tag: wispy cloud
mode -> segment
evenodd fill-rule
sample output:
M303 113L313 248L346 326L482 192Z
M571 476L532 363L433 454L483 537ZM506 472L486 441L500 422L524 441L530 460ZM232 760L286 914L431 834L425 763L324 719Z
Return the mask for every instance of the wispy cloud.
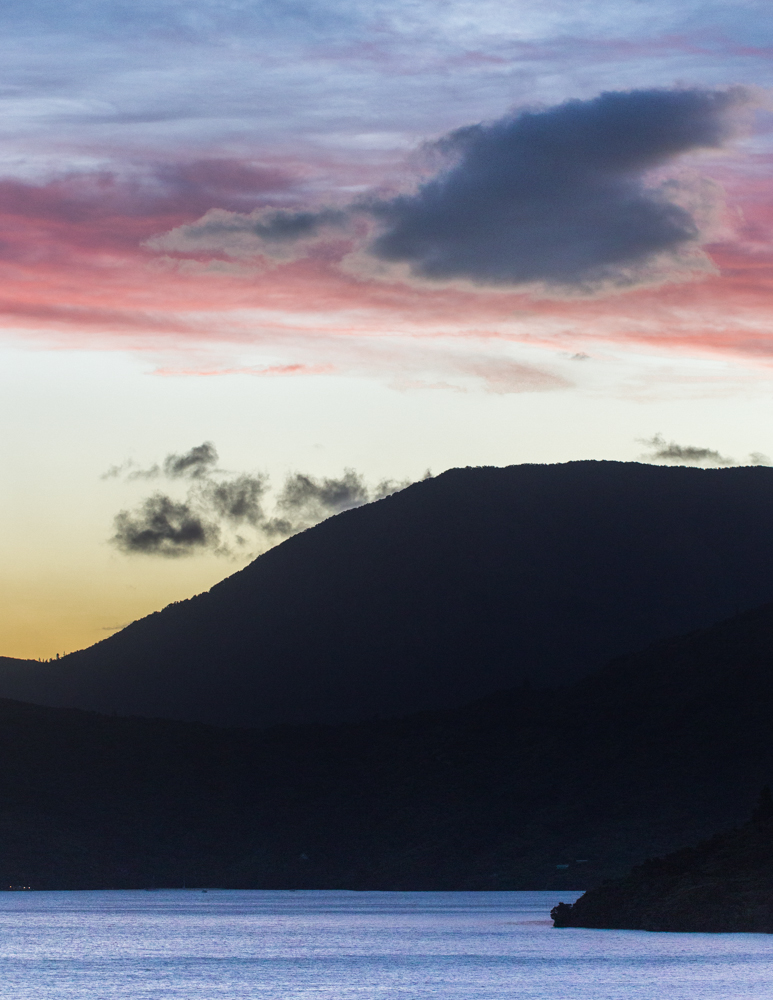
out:
M293 210L259 209L247 214L213 208L196 222L181 226L165 234L153 236L144 245L153 250L184 254L201 254L210 251L236 258L262 256L274 261L289 261L308 254L322 237L346 234L351 228L352 212L330 208L316 210Z
M162 477L173 479L199 479L206 478L213 472L219 457L212 442L205 442L181 454L172 453L166 456L161 464L156 463L147 468L140 468L131 460L112 466L102 475L101 479L125 478L129 480L155 479Z
M733 458L723 455L718 450L705 447L679 444L673 441L668 441L660 434L655 434L651 439L640 439L640 443L647 445L649 450L642 456L645 460L668 462L680 464L731 466L742 465L770 465L770 459L765 455L759 452L751 452L746 462L738 462Z

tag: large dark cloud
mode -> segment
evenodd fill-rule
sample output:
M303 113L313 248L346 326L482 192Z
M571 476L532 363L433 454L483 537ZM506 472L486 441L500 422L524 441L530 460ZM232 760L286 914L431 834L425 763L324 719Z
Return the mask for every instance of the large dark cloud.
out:
M148 469L135 469L131 462L112 467L103 478L124 477L127 481L161 477L171 480L189 480L186 496L182 500L158 491L145 498L132 510L122 510L116 517L112 543L124 552L175 558L208 550L222 555L245 550L245 546L261 548L301 531L336 513L378 499L406 486L407 482L382 481L372 488L354 469L346 469L340 477L316 477L303 473L293 473L287 476L276 496L270 513L264 507L270 489L269 478L264 474L216 472L217 451L210 441L181 454L171 454ZM246 537L240 533L247 527Z
M442 141L443 152L456 158L454 164L411 194L372 207L385 228L370 248L383 261L407 263L415 276L431 279L467 279L481 284L514 285L537 282L559 285L634 282L636 268L656 256L678 250L698 239L699 226L693 213L674 199L672 187L648 185L646 173L691 150L720 147L734 134L736 111L750 102L748 92L739 88L724 91L690 90L649 90L604 94L590 101L575 100L543 111L530 111L486 125L482 124L459 130Z
M523 111L488 124L476 124L451 133L432 147L444 165L414 193L387 199L361 199L344 208L254 210L251 214L212 209L199 220L148 240L150 248L182 253L207 251L232 256L260 255L280 261L308 253L314 241L333 230L346 231L348 220L370 217L380 230L349 259L348 267L374 272L399 277L394 265L424 281L467 281L486 286L515 287L533 285L581 293L671 279L711 266L699 247L718 197L718 187L700 178L655 178L653 171L694 150L722 148L739 130L739 114L753 103L750 90L738 87L725 90L659 89L604 93L592 100L575 100L544 110ZM349 226L348 235L356 239L356 227Z

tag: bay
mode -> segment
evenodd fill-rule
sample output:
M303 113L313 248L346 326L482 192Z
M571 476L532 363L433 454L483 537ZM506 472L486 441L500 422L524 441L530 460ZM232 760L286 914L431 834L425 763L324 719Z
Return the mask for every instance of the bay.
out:
M16 1000L113 1000L199 1000L422 1000L435 997L444 1000L714 1000L769 1000L773 981L773 935L664 934L552 928L548 911L560 898L570 903L579 893L503 892L404 892L161 890L157 891L0 892L0 997Z

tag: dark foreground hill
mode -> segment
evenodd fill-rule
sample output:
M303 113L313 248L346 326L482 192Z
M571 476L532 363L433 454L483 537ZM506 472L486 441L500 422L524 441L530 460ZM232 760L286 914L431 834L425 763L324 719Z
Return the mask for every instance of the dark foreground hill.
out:
M540 686L579 678L611 657L773 599L773 468L706 470L604 462L577 463L452 470L371 505L339 515L283 543L204 594L147 617L94 646L49 664L5 661L0 667L0 695L50 705L239 725L355 720L458 705L529 677Z
M460 708L355 724L282 726L266 730L220 729L202 724L119 717L0 700L0 883L49 888L79 888L201 885L276 888L429 889L584 889L621 875L633 865L700 840L744 820L760 787L773 777L773 604L617 661L569 687L552 691L517 687Z
M607 882L585 894L573 904L559 904L552 912L555 926L682 932L773 932L773 802L767 794L753 819L741 827L664 857L648 860L625 877Z

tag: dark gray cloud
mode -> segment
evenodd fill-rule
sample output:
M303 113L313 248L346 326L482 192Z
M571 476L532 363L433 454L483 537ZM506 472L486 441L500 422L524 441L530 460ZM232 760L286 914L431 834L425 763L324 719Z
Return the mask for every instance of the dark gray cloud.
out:
M288 536L311 526L328 517L341 512L382 498L407 486L408 482L383 481L372 488L368 486L363 477L353 469L346 469L339 478L318 478L302 473L293 473L287 477L277 497L275 515L264 522L263 529L269 535Z
M218 460L218 455L214 445L209 441L194 447L187 452L180 455L176 454L169 454L163 461L163 474L170 478L201 478L207 476L214 468Z
M408 264L414 276L429 279L467 279L477 283L509 286L535 282L566 286L635 283L643 266L659 255L672 254L699 240L700 226L695 213L680 203L673 186L647 184L646 173L692 150L721 147L735 134L737 112L751 101L747 90L660 89L606 93L587 101L574 100L543 111L527 111L495 122L461 129L443 140L440 148L456 162L419 188L418 193L370 206L385 228L369 249L383 261Z
M407 486L408 482L383 481L371 488L354 469L346 469L340 477L316 477L302 473L289 474L276 495L271 512L264 507L271 488L266 474L213 474L218 452L210 441L181 455L170 454L161 465L157 464L146 470L127 471L129 464L114 466L102 479L124 474L128 480L160 476L190 480L185 498L180 501L158 491L144 499L132 510L123 510L115 517L115 530L111 542L124 552L167 557L175 557L207 551L226 556L249 547L260 549L307 528L336 513L379 499ZM240 533L247 527L247 537Z
M142 501L134 511L120 511L115 519L115 533L111 540L119 549L127 553L139 553L169 557L176 557L211 548L216 548L219 542L220 533L217 525L207 520L190 503L177 501L161 493L156 493Z
M156 464L147 468L138 468L136 464L133 460L129 459L122 463L111 466L108 469L100 478L104 480L116 478L124 478L128 481L139 480L157 479L163 474L162 467Z
M646 457L651 460L676 462L680 464L689 463L698 464L711 463L723 466L731 466L737 464L734 459L722 455L714 449L689 445L681 445L674 442L667 442L659 433L648 439L641 439L641 443L647 445L650 450Z
M370 492L363 479L355 470L347 469L340 478L326 478L318 479L302 473L296 473L288 476L277 500L278 507L289 512L301 512L315 507L328 512L337 512L365 503L370 497Z
M212 442L204 442L200 445L195 446L183 454L171 453L167 455L161 464L156 463L146 469L138 468L133 460L128 460L120 464L111 466L100 478L107 479L124 477L128 480L156 479L162 477L173 479L206 479L214 470L218 460L218 454Z
M317 211L284 211L280 210L264 212L251 220L242 230L269 242L287 242L316 236L324 227L344 225L349 221L347 212L330 209L324 209ZM214 219L205 226L200 227L202 234L215 234L234 230L235 223L228 224Z
M241 474L235 479L207 483L200 495L200 500L218 516L233 524L249 524L256 527L265 521L262 500L268 488L268 476Z

